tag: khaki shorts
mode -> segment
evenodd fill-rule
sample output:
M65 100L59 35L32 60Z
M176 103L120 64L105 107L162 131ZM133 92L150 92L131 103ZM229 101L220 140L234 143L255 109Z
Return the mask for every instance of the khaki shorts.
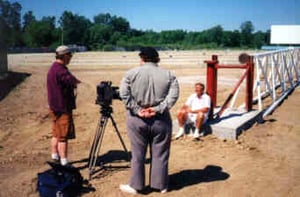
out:
M193 123L195 126L197 118L197 114L195 113L188 113L187 119L186 122L189 123ZM203 123L201 124L205 124L208 118L207 114L205 114L204 117Z
M65 113L57 115L51 109L50 112L50 116L52 120L52 131L53 137L59 138L58 139L58 141L62 142L66 142L69 139L74 139L75 137L75 129L73 120L72 113Z

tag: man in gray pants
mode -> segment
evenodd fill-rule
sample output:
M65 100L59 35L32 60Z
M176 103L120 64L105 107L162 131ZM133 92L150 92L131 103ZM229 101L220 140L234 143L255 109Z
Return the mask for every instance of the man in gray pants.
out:
M132 156L131 165L131 174L129 184L124 184L120 185L121 191L129 193L135 194L142 190L145 186L145 161L148 143L150 147L151 162L150 173L150 187L159 190L163 193L167 192L168 186L168 163L170 150L172 127L172 122L169 110L177 101L179 94L179 86L176 77L169 71L158 66L158 62L160 61L158 52L153 47L143 47L139 54L141 61L141 66L132 69L127 72L121 82L120 89L120 95L127 109L127 118L126 120L128 136L130 140Z

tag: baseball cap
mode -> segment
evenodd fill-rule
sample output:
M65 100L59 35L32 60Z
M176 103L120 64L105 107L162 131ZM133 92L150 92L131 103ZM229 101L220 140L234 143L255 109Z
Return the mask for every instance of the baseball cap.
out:
M63 55L69 53L71 53L70 48L68 46L62 45L58 47L57 46L56 53L59 55Z

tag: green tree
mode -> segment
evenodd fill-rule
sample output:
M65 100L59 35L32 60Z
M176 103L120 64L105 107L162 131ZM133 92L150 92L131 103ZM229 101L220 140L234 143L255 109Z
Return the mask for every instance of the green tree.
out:
M126 18L116 16L112 16L108 13L102 14L104 13L101 13L93 17L95 25L96 24L100 24L112 26L110 27L113 29L111 30L120 32L125 33L129 32L130 28L130 25Z
M186 33L185 31L181 30L173 30L171 31L163 31L159 34L160 36L159 43L166 44L170 44L179 43L183 41L185 37Z
M33 22L37 21L36 20L35 16L34 16L32 11L29 11L25 13L23 17L23 31L25 31L26 27Z
M231 41L232 45L230 46L236 47L240 47L241 45L241 35L239 31L238 30L234 30L231 34Z
M121 32L122 33L128 33L130 29L130 25L128 21L125 18L121 17L113 16L111 19L111 23L110 23L112 27L113 31Z
M271 33L270 29L266 31L268 32L265 33L265 39L264 37L265 41L265 42L268 46L271 42Z
M85 44L87 39L88 39L88 33L87 31L91 25L91 21L83 16L80 16L76 14L71 13L73 12L64 11L62 15L59 20L60 28L62 32L63 42L65 44Z
M233 30L235 31L224 31L223 33L223 37L222 42L225 48L226 47L240 47L240 32L237 30Z
M122 35L121 32L115 31L114 31L113 32L110 38L109 43L110 44L114 45L118 42L119 38L120 40Z
M140 34L140 32L133 30L130 29L130 25L128 21L124 18L115 16L111 16L108 12L104 14L101 13L95 16L94 17L94 23L90 29L89 27L88 34L88 39L87 43L88 43L90 48L105 50L104 49L110 49L117 45L117 43L123 45L128 36L135 36Z
M257 48L255 49L259 49L264 45L268 45L269 43L268 37L268 33L265 33L261 31L257 31L259 32L255 32L253 35L253 47Z
M144 43L146 45L156 45L158 44L159 36L160 38L159 33L152 31L149 30L147 31L142 35L141 36L141 41L142 39L141 43Z
M7 47L8 37L10 30L9 24L7 23L7 19L8 15L7 12L9 4L9 2L4 2L1 0L0 1L0 42L1 46L7 45L4 47Z
M254 27L251 21L245 21L247 22L243 22L240 27L241 31L241 45L245 47L252 47L253 45L253 34L252 34L254 30Z
M1 28L0 32L1 32L0 36L3 37L5 36L5 40L6 40L8 46L17 46L22 44L21 20L21 9L22 9L21 5L17 2L12 3L12 4L8 1L6 1L0 0L0 28Z
M112 28L109 26L105 24L95 24L91 26L88 31L88 44L91 49L98 50L103 48L103 46L109 42L112 32Z
M99 14L95 16L94 16L93 20L94 18L94 24L98 24L109 25L111 24L111 19L112 21L111 15L108 13L102 14L104 13L101 13Z
M216 43L219 47L222 43L223 29L220 25L218 25L216 26L211 28L207 30L207 32L208 42L212 43Z
M40 46L47 47L48 47L59 38L57 38L57 33L55 27L55 17L44 17L39 21L34 21L27 25L25 29L25 43L30 47L42 47Z

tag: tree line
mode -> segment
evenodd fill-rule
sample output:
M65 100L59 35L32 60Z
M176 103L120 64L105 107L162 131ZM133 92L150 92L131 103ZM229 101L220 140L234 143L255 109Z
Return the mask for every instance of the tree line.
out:
M268 45L270 40L270 31L264 32L260 31L254 32L254 26L251 21L245 21L240 25L239 30L225 31L220 24L204 31L167 30L159 32L148 30L142 31L130 27L129 21L125 18L107 13L100 13L93 17L93 21L83 16L65 10L58 20L55 16L44 16L38 21L31 10L21 16L22 5L17 2L11 3L6 0L0 0L0 37L8 48L15 48L19 47L28 48L48 48L53 49L61 44L85 46L90 50L102 50L106 51L113 50L135 50L143 46L151 46L162 49L172 49L185 50L202 49L231 48L261 48L262 45Z

